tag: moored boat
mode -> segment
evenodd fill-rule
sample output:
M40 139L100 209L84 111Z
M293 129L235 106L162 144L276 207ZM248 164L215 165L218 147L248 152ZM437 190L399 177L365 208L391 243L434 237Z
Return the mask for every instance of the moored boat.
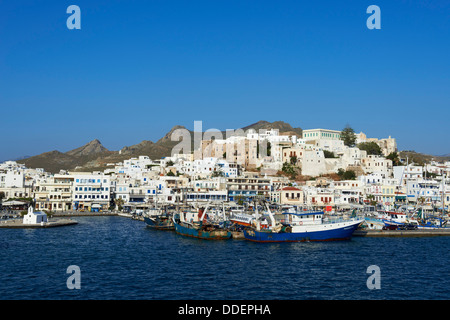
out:
M295 213L291 212L283 213L283 217L280 221L276 221L268 206L267 207L272 225L267 229L261 229L258 222L254 228L244 230L244 235L247 240L258 242L291 242L314 241L322 241L345 240L351 239L353 233L364 220L356 218L346 220L342 219L324 222L324 211L299 211Z
M146 222L147 226L147 227L159 230L175 230L175 226L172 217L172 215L165 213L163 213L159 215L144 215L144 221Z
M176 233L185 236L197 238L207 240L223 240L230 239L232 235L230 231L224 229L212 224L208 222L206 213L208 206L203 212L202 210L196 211L183 211L174 215L173 220Z

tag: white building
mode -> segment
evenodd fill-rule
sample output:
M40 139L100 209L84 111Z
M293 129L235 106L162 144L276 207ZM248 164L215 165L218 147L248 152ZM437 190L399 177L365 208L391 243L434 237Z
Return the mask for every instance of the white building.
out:
M389 178L391 177L393 173L393 169L392 160L387 159L381 156L372 155L368 155L368 156L362 159L361 161L362 167L364 171L365 174L371 174L376 173L380 174L384 178Z
M419 166L409 165L407 166L396 166L393 168L393 172L394 178L396 178L402 185L406 185L407 180L418 180L422 178L423 176L423 167Z
M41 210L60 211L72 210L72 195L73 181L74 177L70 175L53 175L55 176L42 178L37 180L34 186L34 198L36 202L36 208Z
M17 170L8 170L4 172L0 172L0 188L23 188L25 184L25 176L23 170L19 170L15 169Z
M75 210L90 211L108 210L110 203L110 186L111 188L110 176L102 173L95 174L89 173L83 174L74 174L73 193L73 207Z
M309 129L307 130L303 130L303 138L305 141L318 140L323 140L321 139L330 140L340 140L341 131L325 129Z
M305 150L301 157L301 163L302 175L311 176L318 176L322 174L326 174L328 172L323 151L319 149L315 149L311 150Z
M23 224L39 224L48 222L47 215L43 212L34 212L33 208L31 206L28 208L28 212L23 218Z

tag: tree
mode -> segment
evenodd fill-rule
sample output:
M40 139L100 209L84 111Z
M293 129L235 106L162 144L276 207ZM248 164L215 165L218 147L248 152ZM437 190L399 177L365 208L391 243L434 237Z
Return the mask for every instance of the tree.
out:
M219 170L218 171L214 171L211 175L211 177L224 177L225 175L225 173Z
M341 168L339 168L337 173L340 178L344 180L355 180L356 178L356 173L352 170L345 170L345 171Z
M116 210L122 211L120 210L122 210L122 206L124 203L124 199L120 198L116 198L114 201L114 202L116 206Z
M296 178L299 173L299 168L296 167L290 163L286 162L284 162L282 168L282 172L289 176L290 178L290 179L294 180ZM292 161L292 158L291 159Z
M354 131L348 124L341 132L341 134L340 138L344 141L344 145L351 147L354 147L356 143L356 136Z
M386 159L392 160L394 166L398 166L402 164L401 163L399 156L397 152L391 152L387 157L386 155Z
M369 155L382 155L382 151L380 147L377 143L372 141L373 142L364 142L357 145L359 146L357 146L360 150L364 150L368 152L366 153Z
M366 199L368 200L370 205L375 206L376 206L377 202L376 203L375 196L372 194L368 194L370 195L367 195Z
M237 196L236 195L235 199L238 205L242 205L244 204L244 200L245 198L241 195Z
M334 153L334 152L326 150L323 150L324 154L324 157L327 158L336 158L335 154Z
M166 164L166 166L173 166L174 164L175 163L171 160L169 160Z
M297 162L297 156L293 156L291 157L290 158L290 163L291 165L295 165Z

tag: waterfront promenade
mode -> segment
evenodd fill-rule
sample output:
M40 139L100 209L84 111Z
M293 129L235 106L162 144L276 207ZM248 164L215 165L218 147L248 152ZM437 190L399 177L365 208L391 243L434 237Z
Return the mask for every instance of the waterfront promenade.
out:
M450 227L445 229L433 229L425 230L427 229L407 230L356 230L353 234L354 237L418 237L441 236L450 236Z

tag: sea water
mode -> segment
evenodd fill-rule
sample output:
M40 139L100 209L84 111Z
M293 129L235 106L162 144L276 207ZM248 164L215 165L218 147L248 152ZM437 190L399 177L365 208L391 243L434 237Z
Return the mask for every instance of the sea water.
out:
M0 299L128 299L187 300L298 300L311 299L334 300L375 299L418 299L423 300L450 299L450 255L449 251L450 237L383 238L355 237L350 241L290 243L255 243L243 240L210 241L183 237L172 231L160 231L147 228L144 222L116 216L104 217L76 217L78 225L57 228L39 229L0 229ZM72 275L68 270L69 266L77 266L79 270L79 289L71 289L67 282ZM371 289L368 283L370 266L378 266L378 289Z

